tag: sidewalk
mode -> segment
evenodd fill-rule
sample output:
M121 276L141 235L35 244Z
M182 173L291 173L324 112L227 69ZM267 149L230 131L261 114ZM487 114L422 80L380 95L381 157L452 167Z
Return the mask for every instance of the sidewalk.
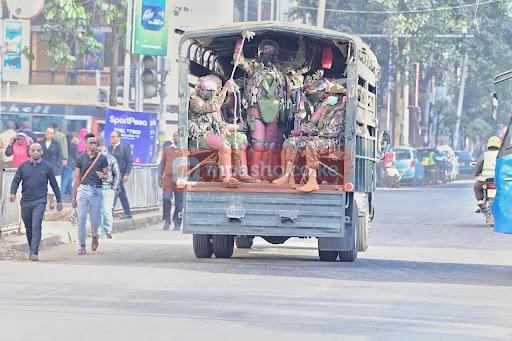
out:
M77 243L77 225L73 225L72 220L73 210L70 203L64 203L65 206L62 212L53 211L47 210L44 217L40 250L45 250L66 243ZM0 260L26 258L28 251L28 247L25 234L25 230L22 226L20 233L16 231L4 233L0 239ZM116 233L140 228L144 228L162 222L162 214L160 209L156 210L141 212L132 212L133 218L121 220L115 213L113 224L113 229L114 239ZM90 226L88 223L88 231L90 231Z

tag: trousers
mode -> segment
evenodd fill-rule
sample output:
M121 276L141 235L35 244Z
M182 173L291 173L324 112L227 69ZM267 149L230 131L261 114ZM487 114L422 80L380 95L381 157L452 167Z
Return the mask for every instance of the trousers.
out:
M84 185L80 185L78 189L78 195L77 199L78 209L78 234L80 246L85 246L86 238L86 234L87 212L89 214L92 236L97 236L99 228L101 224L101 211L103 203L103 197L102 188L96 188Z
M101 213L101 228L99 232L102 234L105 233L111 233L113 224L113 211L115 194L114 190L104 185L102 190L103 196L103 203Z
M114 206L116 205L118 197L121 202L125 216L131 216L131 213L130 206L126 192L124 185L125 184L121 181L118 193L115 196L114 202Z
M43 202L39 201L33 202L21 201L21 214L26 230L26 235L31 254L37 255L39 250L41 238L42 227L42 223L45 210L46 206L46 202L44 200Z
M183 198L183 192L176 191L174 192L167 192L169 193L164 192L162 197L163 205L163 217L162 217L164 221L171 221L171 213L172 205L171 201L174 196L175 206L174 211L172 219L175 228L180 228L182 223Z

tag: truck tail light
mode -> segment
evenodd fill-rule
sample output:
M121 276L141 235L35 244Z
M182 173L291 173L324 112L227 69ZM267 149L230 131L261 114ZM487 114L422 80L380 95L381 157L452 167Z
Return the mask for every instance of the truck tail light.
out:
M349 182L345 184L344 187L345 192L352 192L354 189L354 185L351 183Z
M494 183L488 183L487 186L488 189L496 189L496 184Z

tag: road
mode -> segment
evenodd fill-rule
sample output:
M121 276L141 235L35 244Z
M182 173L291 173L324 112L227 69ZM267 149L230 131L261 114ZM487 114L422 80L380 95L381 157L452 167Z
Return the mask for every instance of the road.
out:
M158 226L115 235L113 240L101 242L100 251L80 257L75 254L77 245L64 245L43 253L41 262L13 261L0 263L0 340L211 340L260 340L264 339L323 340L512 340L512 235L496 234L483 225L483 217L474 214L471 183L457 183L445 186L379 191L376 222L370 234L370 249L354 263L322 263L318 261L315 240L294 240L282 246L271 246L260 240L252 250L236 250L233 259L196 260L193 255L190 237L177 232L163 232Z

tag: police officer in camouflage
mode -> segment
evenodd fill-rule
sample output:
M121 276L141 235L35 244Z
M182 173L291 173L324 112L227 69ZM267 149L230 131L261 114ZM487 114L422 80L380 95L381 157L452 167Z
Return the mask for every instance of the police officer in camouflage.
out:
M195 94L191 96L189 108L189 132L192 148L218 151L221 173L223 177L223 182L228 185L236 185L237 181L248 182L253 182L257 180L249 176L248 171L246 151L248 144L247 136L242 132L238 131L239 127L235 124L231 124L224 121L221 110L223 102L225 102L228 91L233 91L234 83L231 79L222 88L222 81L217 75L209 75L200 78L195 88ZM233 166L236 166L237 172L233 175Z

